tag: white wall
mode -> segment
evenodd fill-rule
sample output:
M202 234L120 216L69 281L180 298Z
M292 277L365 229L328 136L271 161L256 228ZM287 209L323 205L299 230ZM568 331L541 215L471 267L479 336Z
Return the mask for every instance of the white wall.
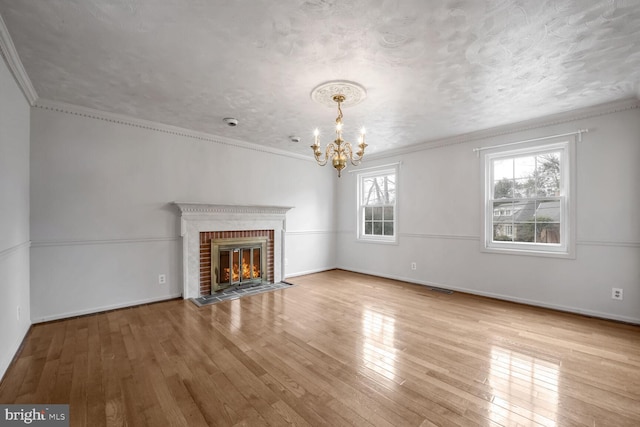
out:
M3 376L13 357L30 326L29 273L29 130L30 108L4 61L0 58L0 201L0 284L0 378ZM18 320L18 307L20 307L20 317Z
M640 323L640 193L637 186L640 180L640 109L629 110L462 143L369 161L366 166L401 161L398 196L399 245L385 245L356 242L356 217L355 213L356 175L347 173L338 186L338 241L337 260L341 268L419 283L603 317ZM558 259L516 255L481 253L481 192L480 159L472 152L473 148L575 131L584 127L591 130L577 146L577 236L576 259ZM624 301L611 300L611 287L624 288ZM410 270L411 261L417 262L417 271Z
M32 110L31 146L31 282L32 320L36 322L178 296L181 292L182 262L178 211L172 201L191 202L293 206L287 215L286 255L288 262L285 274L291 275L331 268L334 264L333 254L335 225L333 195L335 180L326 168L320 168L311 162L129 125L42 108ZM167 284L159 285L157 276L167 274Z

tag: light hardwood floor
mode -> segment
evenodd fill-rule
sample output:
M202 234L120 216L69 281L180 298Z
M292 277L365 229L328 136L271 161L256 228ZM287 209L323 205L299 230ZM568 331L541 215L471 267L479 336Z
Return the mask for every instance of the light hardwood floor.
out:
M0 403L70 403L72 426L133 426L280 425L471 426L640 426L640 327L456 293L448 296L419 286L343 271L332 271L292 279L296 287L199 308L189 301L176 300L32 326L23 349L0 385Z

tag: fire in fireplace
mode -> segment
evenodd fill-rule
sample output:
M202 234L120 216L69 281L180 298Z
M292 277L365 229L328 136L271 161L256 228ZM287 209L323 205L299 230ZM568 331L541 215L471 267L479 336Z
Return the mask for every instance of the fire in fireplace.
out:
M261 282L266 279L267 238L246 238L217 239L211 240L211 250L212 262L211 266L212 288L212 293L231 287Z
M252 280L261 277L260 269L261 249L258 245L258 247L248 247L224 249L220 250L220 269L221 273L220 284L234 284L243 281Z

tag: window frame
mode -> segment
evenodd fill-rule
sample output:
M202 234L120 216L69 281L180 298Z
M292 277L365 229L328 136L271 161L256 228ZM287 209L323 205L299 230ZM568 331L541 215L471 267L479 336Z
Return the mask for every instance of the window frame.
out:
M482 185L482 227L481 250L488 253L496 253L565 258L575 259L576 223L575 219L576 193L575 189L576 181L575 138L570 138L556 139L542 143L534 143L524 144L519 148L488 148L483 152L481 165ZM494 212L493 185L493 161L499 159L505 159L542 154L552 151L561 151L560 172L560 195L549 197L549 199L560 199L560 228L561 244L552 244L523 242L493 241ZM546 199L542 195L530 200Z
M398 191L399 169L398 165L382 166L379 168L371 168L366 171L359 172L356 177L357 195L356 217L357 229L356 239L360 242L391 244L397 244L398 240ZM363 185L366 178L386 176L387 175L395 175L395 195L393 204L383 205L375 205L376 207L383 206L389 206L393 207L393 235L376 235L364 234L364 225L365 219L364 210L368 205L363 205Z

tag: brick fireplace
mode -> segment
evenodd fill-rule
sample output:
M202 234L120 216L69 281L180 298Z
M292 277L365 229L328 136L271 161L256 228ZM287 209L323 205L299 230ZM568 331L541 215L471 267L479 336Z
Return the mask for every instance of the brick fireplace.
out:
M249 239L254 238L258 239L262 238L266 239L266 253L264 253L266 268L266 281L273 283L274 279L274 235L273 230L249 230L239 231L226 231L200 232L200 295L208 295L212 293L212 286L215 291L215 287L216 280L212 271L212 267L215 261L215 255L212 249L212 242L230 240Z
M194 298L211 293L212 286L211 261L211 239L255 237L267 237L267 280L274 283L280 282L284 277L284 236L286 228L286 213L291 207L240 205L226 205L174 202L180 211L183 263L183 299Z

